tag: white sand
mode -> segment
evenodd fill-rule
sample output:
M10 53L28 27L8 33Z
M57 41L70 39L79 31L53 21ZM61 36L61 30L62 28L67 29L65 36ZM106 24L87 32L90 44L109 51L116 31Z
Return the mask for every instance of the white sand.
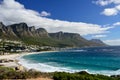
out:
M0 59L14 59L19 56L21 55L19 54L11 54L9 55L0 55Z
M13 60L17 58L18 57L26 55L35 54L42 53L40 52L23 52L25 53L20 53L12 54L4 55L0 55L0 59L12 59Z
M26 55L34 54L41 53L39 52L34 52L28 53L24 52L26 53L20 53L14 54L4 55L0 55L0 61L2 59L13 60L15 61L11 62L8 62L0 63L0 65L2 65L6 67L16 67L21 65L16 61L15 60L17 60L18 57Z
M43 51L41 52L26 52L14 54L4 55L0 55L0 61L2 59L13 60L17 60L17 58L25 55L37 54L49 52L55 52L53 51ZM15 61L14 62L10 62L0 63L0 65L4 65L6 67L16 67L22 65Z

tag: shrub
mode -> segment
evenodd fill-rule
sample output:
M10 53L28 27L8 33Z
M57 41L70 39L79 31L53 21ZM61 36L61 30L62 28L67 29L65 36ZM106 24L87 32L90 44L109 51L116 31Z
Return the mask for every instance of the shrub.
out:
M120 80L118 78L114 78L102 75L98 75L88 74L87 72L83 71L81 72L75 73L71 73L59 72L55 72L53 76L53 79L56 80Z

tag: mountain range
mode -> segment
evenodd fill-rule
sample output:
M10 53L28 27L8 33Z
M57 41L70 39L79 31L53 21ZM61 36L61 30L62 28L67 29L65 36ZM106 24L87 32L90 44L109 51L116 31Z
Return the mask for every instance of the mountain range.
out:
M92 46L103 46L107 45L100 40L92 39L94 40L88 40L84 38L81 36L79 35L81 34L73 33L68 33L60 31L61 32L52 33L48 33L44 28L40 28L36 29L35 26L31 26L31 27L29 26L25 23L21 23L9 25L5 26L7 25L4 25L1 21L0 24L0 38L3 39L12 40L16 40L24 42L25 44L32 45L47 46L62 47L77 47Z

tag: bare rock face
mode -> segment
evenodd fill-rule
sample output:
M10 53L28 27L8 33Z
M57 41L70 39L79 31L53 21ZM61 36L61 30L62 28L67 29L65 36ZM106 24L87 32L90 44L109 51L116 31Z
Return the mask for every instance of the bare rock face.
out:
M81 34L73 33L65 33L61 31L56 33L48 33L44 28L40 28L36 29L35 26L33 26L29 27L26 23L22 23L14 24L6 26L1 22L0 23L0 38L11 39L15 40L17 39L26 41L26 40L31 42L38 43L40 40L44 42L40 42L41 44L43 43L43 45L53 45L53 46L55 45L60 46L58 45L63 46L69 46L67 45L72 46L80 47L87 46L100 46L105 45L105 44L97 40L98 41L94 40L87 40L81 36L79 35ZM50 43L49 41L50 39ZM30 41L31 40L33 41Z
M57 39L60 39L58 40L63 39L63 36L64 34L61 30L60 32L54 33L49 33L50 37Z
M2 29L4 25L1 21L0 24L0 29Z
M48 34L46 30L42 28L37 29L36 30L34 26L30 27L27 27L29 26L25 23L21 23L17 24L9 25L8 27L12 28L13 32L19 37L48 37Z
M33 32L37 31L35 29L35 26L31 26L30 28L29 26L29 31Z
M0 23L0 31L4 33L6 33L6 29L5 25L1 22Z
M9 26L18 37L23 37L32 36L31 32L30 32L28 27L26 23L21 23L17 24L9 25L8 28Z
M9 38L14 36L15 38L16 36L12 31L12 30L7 27L1 22L0 23L0 37L3 38L8 38L9 40Z
M40 37L49 37L48 32L43 28L39 28L36 30L36 34Z
M49 33L49 34L52 38L61 39L75 39L80 40L78 39L83 39L79 34L75 33L65 33L61 31L60 32L54 33Z
M104 43L104 42L99 39L93 39L89 41L99 44L108 46Z

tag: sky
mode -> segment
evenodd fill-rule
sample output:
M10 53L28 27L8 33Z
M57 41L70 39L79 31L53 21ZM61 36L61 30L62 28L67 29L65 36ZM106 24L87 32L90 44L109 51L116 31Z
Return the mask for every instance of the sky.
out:
M60 31L72 33L78 33L82 36L87 39L100 39L106 43L110 45L120 45L120 4L120 0L0 0L0 21L2 22L6 25L23 22L27 23L30 26L34 26L37 28L41 27L45 28L48 32L56 32Z

